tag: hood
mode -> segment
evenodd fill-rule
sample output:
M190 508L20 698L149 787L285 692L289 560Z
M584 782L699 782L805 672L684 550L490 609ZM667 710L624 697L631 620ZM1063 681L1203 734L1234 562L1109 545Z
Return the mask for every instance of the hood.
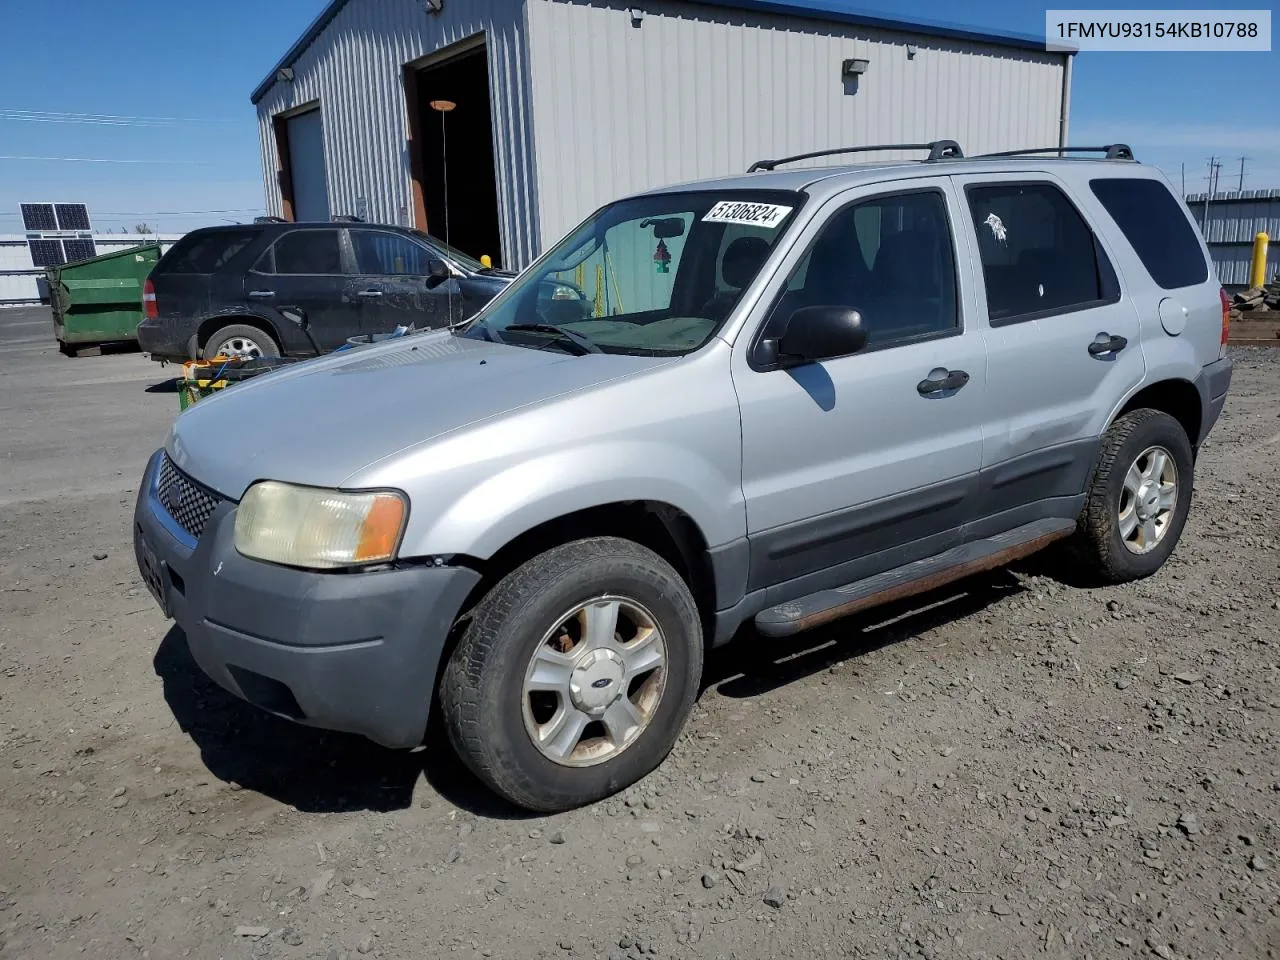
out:
M458 337L442 332L404 338L385 344L332 355L235 385L199 402L177 417L166 446L171 459L186 473L224 495L239 500L247 486L258 479L276 479L318 486L339 486L356 471L401 450L516 409L594 387L668 363L672 359L606 354L570 355L557 350L524 348Z

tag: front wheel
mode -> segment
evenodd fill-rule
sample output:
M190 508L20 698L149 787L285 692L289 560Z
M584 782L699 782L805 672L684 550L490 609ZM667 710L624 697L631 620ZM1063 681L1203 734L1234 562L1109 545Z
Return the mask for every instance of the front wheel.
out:
M1075 540L1078 551L1102 581L1115 584L1143 578L1157 572L1175 548L1187 518L1192 497L1193 455L1189 439L1182 425L1170 415L1153 409L1138 409L1118 418L1104 434Z
M467 765L493 790L517 805L541 812L557 812L590 803L623 789L651 772L669 754L695 700L702 669L702 637L698 610L689 589L674 569L656 553L629 540L597 538L562 545L535 557L501 580L478 605L444 671L440 692L442 711L452 744Z

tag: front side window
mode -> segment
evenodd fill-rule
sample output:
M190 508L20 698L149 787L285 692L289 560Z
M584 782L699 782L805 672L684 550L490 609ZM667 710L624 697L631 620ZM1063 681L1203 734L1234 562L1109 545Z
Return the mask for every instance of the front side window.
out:
M768 322L773 330L799 310L811 306L837 306L855 309L862 315L870 349L958 332L959 328L953 240L943 196L934 190L878 197L847 206L830 217L793 273Z
M793 221L805 197L790 191L703 191L650 195L621 201L602 208L496 298L467 330L465 336L536 347L555 345L580 351L583 341L603 352L678 356L703 346L727 318ZM560 326L580 338L575 348L548 325Z
M1093 306L1118 298L1118 283L1113 270L1087 223L1060 189L1049 183L1005 183L969 187L967 195L978 242L991 320L995 325Z
M276 274L297 275L334 275L343 273L339 234L338 230L297 230L286 234L274 243L274 266Z
M427 272L427 263L431 256L430 252L418 243L399 235L380 231L353 229L349 232L356 261L357 271L362 274L385 276L425 276Z

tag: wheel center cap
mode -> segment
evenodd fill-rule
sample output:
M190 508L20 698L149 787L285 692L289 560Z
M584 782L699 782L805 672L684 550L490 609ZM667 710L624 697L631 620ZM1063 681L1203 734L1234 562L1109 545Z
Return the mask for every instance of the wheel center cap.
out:
M1139 489L1136 499L1136 507L1138 515L1141 520L1147 520L1156 516L1159 512L1160 498L1159 488L1157 484L1150 482L1143 484Z
M587 713L600 713L624 692L622 684L625 676L625 666L621 657L612 650L598 649L584 654L575 665L570 680L569 687L574 706Z

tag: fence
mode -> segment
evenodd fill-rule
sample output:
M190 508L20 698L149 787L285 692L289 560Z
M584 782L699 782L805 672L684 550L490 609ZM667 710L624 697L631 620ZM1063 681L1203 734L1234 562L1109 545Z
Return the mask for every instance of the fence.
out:
M1271 240L1268 256L1267 279L1272 279L1280 268L1280 189L1225 192L1210 198L1204 193L1186 196L1186 202L1202 232L1217 270L1220 283L1229 288L1245 288L1248 284L1253 242L1257 232L1267 232Z
M0 305L38 304L41 300L36 279L44 276L44 267L34 267L27 239L24 235L0 236ZM97 253L102 254L146 243L159 243L164 253L182 234L148 235L102 234L93 237Z

